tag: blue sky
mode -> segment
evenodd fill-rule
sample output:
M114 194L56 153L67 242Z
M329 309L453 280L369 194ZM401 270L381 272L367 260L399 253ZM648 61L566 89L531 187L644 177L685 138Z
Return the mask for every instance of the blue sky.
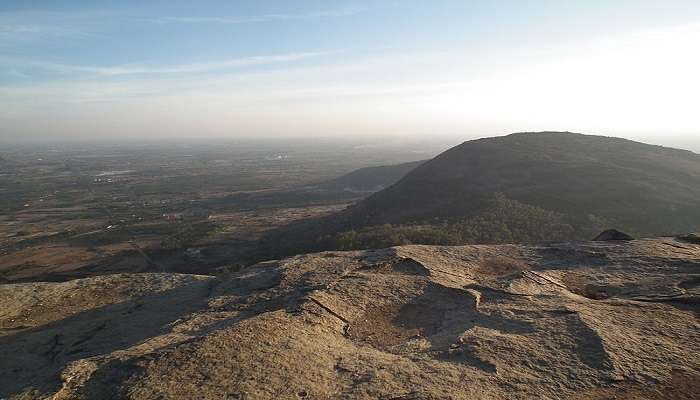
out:
M527 130L557 129L616 135L671 144L694 143L700 132L692 103L699 88L700 5L698 1L595 0L547 1L203 1L22 1L0 2L0 139L26 138L207 137L266 135L310 136L451 135L465 138Z

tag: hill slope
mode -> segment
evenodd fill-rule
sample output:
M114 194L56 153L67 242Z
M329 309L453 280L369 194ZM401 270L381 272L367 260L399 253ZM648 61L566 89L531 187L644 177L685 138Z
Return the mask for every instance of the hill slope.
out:
M328 190L342 190L356 192L370 192L380 190L392 185L402 178L409 172L426 161L424 160L392 165L373 167L367 167L356 170L332 180L320 184L320 188Z
M499 197L558 214L564 222L571 225L574 232L589 235L607 224L638 234L693 231L700 227L700 155L687 151L654 146L616 138L560 132L513 133L508 136L468 141L419 166L394 185L369 197L348 211L344 217L346 226L354 228L388 223L397 224L435 220L453 221L466 217L480 216L481 211L493 205L493 197Z
M62 283L0 284L0 397L10 399L52 398L57 399L238 399L301 398L324 399L692 399L700 389L699 327L698 322L700 244L668 238L615 243L602 242L562 243L539 246L494 245L454 247L408 246L375 251L315 254L259 264L224 278L163 274L129 274L97 277Z

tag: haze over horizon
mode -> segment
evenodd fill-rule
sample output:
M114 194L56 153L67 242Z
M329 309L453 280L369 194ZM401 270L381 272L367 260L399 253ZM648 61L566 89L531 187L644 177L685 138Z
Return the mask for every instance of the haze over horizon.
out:
M96 1L6 1L0 7L0 142L44 140L275 137L384 137L407 138L436 136L460 140L525 131L560 130L614 136L700 152L700 137L694 95L700 91L700 52L700 2L694 1L455 1L364 1L210 1L193 3L181 1L122 2Z

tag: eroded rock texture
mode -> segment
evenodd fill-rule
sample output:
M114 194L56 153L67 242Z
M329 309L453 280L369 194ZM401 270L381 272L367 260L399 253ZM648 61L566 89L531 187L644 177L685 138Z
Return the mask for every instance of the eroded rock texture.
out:
M697 398L700 391L700 326L698 319L700 292L700 245L687 240L662 238L619 242L562 243L538 246L475 246L453 247L408 246L382 250L303 255L277 262L262 263L226 277L149 274L114 275L68 282L0 285L0 398L104 399L266 399L270 398L353 399L666 399Z

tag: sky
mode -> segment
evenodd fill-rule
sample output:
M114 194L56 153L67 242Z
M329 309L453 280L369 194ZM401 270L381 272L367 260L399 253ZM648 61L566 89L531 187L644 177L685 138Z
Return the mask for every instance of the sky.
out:
M452 137L465 139L523 131L562 130L623 137L700 151L700 114L697 110L700 76L700 0L482 0L245 1L3 0L0 4L0 142L32 140L246 137Z

